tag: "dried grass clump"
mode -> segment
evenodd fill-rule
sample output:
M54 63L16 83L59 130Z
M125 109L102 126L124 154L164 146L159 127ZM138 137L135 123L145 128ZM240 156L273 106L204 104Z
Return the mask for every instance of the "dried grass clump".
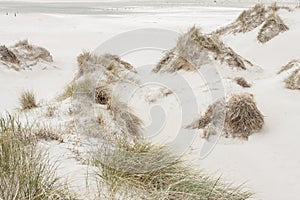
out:
M136 137L140 137L142 132L142 120L134 114L130 107L126 104L120 101L120 99L116 97L112 97L108 103L108 108L111 112L113 119L122 133Z
M226 134L230 134L234 137L240 137L247 138L254 132L261 130L264 123L264 117L258 109L255 102L253 100L253 95L245 93L243 94L233 95L227 103L226 118L225 122Z
M300 69L295 69L297 70L293 71L291 75L285 79L285 84L288 89L299 90L300 90Z
M176 48L167 53L161 60L153 71L156 72L163 71L167 71L172 72L177 71L181 69L188 71L199 69L203 65L207 64L211 62L213 58L232 67L240 69L246 69L246 65L250 65L252 66L251 62L244 59L236 53L229 47L224 44L221 40L215 33L209 34L203 34L197 27L192 27L188 32L179 37Z
M5 46L3 45L4 46L0 46L0 59L1 63L2 63L8 67L13 69L17 71L21 70L20 69L19 65L20 63L20 61L14 53Z
M93 73L99 70L103 70L104 72L113 76L120 77L122 76L122 72L128 72L130 71L135 73L136 72L133 66L127 62L126 62L122 60L116 55L107 54L101 55L100 56L94 55L89 52L83 52L77 57L78 67L78 71L77 78L81 76L89 73Z
M195 128L204 129L203 137L208 139L210 135L215 135L216 128L222 128L222 134L227 137L231 136L232 137L244 138L247 139L252 133L257 132L262 129L264 123L264 119L262 114L258 109L253 99L253 95L245 93L233 95L224 105L223 101L218 101L213 104L209 106L205 114L198 120L192 123L188 128ZM224 118L221 117L224 116Z
M234 80L237 84L245 88L250 88L251 86L251 84L246 81L243 77L236 77Z
M191 63L190 63L185 59L175 54L174 50L170 50L172 51L167 52L164 56L159 62L153 70L153 72L157 73L158 72L160 71L173 72L181 70L181 69L187 71L191 71L195 70L195 66L194 68Z
M249 61L245 60L231 49L231 48L225 45L216 34L211 34L207 35L203 34L197 29L194 27L189 31L193 40L196 41L199 46L203 49L208 51L209 52L213 52L216 59L221 61L221 63L225 62L226 63L230 66L241 69L246 69L246 65L245 62L249 64L251 64Z
M235 22L232 23L215 31L216 35L221 35L229 33L234 33L232 34L240 33L244 33L249 32L253 30L259 26L265 21L266 17L268 11L263 4L256 4L255 6L249 9L242 12L238 17Z
M17 70L28 68L28 67L36 65L39 61L53 62L53 59L49 51L44 48L29 44L27 40L22 40L24 41L20 41L13 46L8 48L4 46L0 46L0 54L3 65L4 64L10 68Z
M278 71L277 74L281 74L283 72L293 68L293 67L298 66L300 67L300 61L296 59L293 60L289 62Z
M24 110L31 109L37 107L37 105L34 93L31 91L25 90L27 91L23 91L20 96L19 99L21 106L22 109Z
M10 115L4 118L0 117L0 199L33 199L37 200L52 199L62 200L65 199L76 199L75 195L72 195L66 186L60 182L60 178L56 176L56 164L51 163L46 153L38 149L32 142L30 137L30 129L25 129L17 119Z
M121 141L118 146L109 150L104 150L97 152L93 155L93 164L99 168L98 178L104 181L101 188L107 188L110 199L122 198L123 199L168 199L166 200L181 199L191 200L198 199L220 199L243 200L250 198L252 195L239 187L235 188L223 183L219 179L215 180L200 172L192 169L184 164L179 157L172 155L166 147L162 146L157 146L140 141L133 144L129 144ZM99 196L103 198L102 194L102 190L99 190Z
M257 37L258 41L262 42L260 43L265 43L267 42L281 33L286 31L289 30L289 29L282 20L276 13L272 13L267 19L264 24L262 28L260 30Z

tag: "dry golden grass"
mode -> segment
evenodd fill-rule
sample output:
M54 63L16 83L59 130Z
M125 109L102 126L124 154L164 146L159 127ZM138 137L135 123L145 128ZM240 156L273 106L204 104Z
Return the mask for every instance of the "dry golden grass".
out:
M226 103L222 100L216 102L208 107L208 108L204 115L198 120L194 122L186 128L195 128L204 129L203 137L208 139L210 135L216 134L216 128L222 128L222 134L226 137L235 137L247 139L252 133L260 131L262 129L264 122L264 117L258 109L253 99L253 95L246 93L232 95L232 96Z
M245 33L253 30L259 26L265 21L268 10L266 8L263 4L256 4L255 6L249 9L242 12L234 22L230 24L215 31L216 35L221 35L229 33L234 33L232 34L241 33Z
M210 34L205 34L201 33L200 28L192 27L188 32L179 37L176 48L166 53L165 55L156 66L153 71L157 72L161 71L174 72L182 69L186 71L191 71L199 69L203 65L210 63L212 60L209 55L212 54L213 58L221 63L225 63L230 66L234 68L241 69L245 70L247 65L253 66L251 62L243 58L222 42L218 35L214 33Z
M27 90L22 92L19 98L19 103L20 101L21 107L24 111L25 110L31 109L37 107L37 105L34 93L31 91L30 91Z
M257 132L262 129L264 122L264 117L258 109L252 95L245 93L243 94L238 94L231 97L227 103L227 109L226 113L225 126L226 134L231 135L234 137L239 137L248 138L252 133Z
M300 69L295 69L297 70L294 70L290 76L286 78L284 82L285 82L285 84L288 89L299 90L300 90Z
M0 54L1 58L0 58L2 61L11 63L15 64L19 64L20 62L20 61L14 53L5 46L3 45L4 46L0 46Z
M275 13L270 14L268 18L266 20L263 26L260 30L257 37L258 41L262 42L260 43L265 43L267 42L281 33L285 32L285 31L289 30L289 29L278 15L274 12Z
M289 62L285 65L281 67L281 68L278 72L277 74L279 74L290 69L291 69L296 66L300 66L300 61L296 59L293 60Z
M246 81L243 77L236 77L234 80L236 83L242 87L246 88L250 88L251 86L251 84Z

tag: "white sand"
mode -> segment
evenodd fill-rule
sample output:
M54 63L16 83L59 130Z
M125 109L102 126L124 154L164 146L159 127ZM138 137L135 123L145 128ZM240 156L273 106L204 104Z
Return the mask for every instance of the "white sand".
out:
M288 24L290 30L280 35L264 45L258 43L255 37L258 30L245 34L231 35L224 37L225 43L232 47L235 51L259 66L264 71L242 73L253 85L251 89L243 90L226 78L240 73L220 68L227 94L239 91L247 91L254 94L258 106L265 116L265 125L261 133L251 136L247 142L221 141L207 158L201 160L197 159L201 145L204 141L198 136L198 132L183 129L174 125L187 125L186 121L181 123L176 115L178 106L173 96L157 101L168 107L166 112L169 117L164 131L158 136L153 138L153 141L160 142L171 141L173 136L171 131L179 129L187 134L196 134L197 139L192 147L192 153L191 157L196 165L208 172L237 183L244 183L255 192L255 199L277 200L286 199L296 199L300 194L300 158L298 154L300 150L300 129L298 125L300 118L300 92L288 90L284 87L283 80L289 72L276 75L281 66L296 58L300 59L300 9L293 12L281 12L283 20ZM182 33L195 24L201 27L204 32L209 32L234 20L242 10L241 8L204 7L196 6L191 7L177 5L171 9L167 7L154 9L149 7L136 7L132 13L117 14L111 13L96 15L80 15L55 13L49 14L21 12L15 18L11 12L8 16L0 12L0 44L11 45L19 40L27 38L31 43L47 48L53 54L54 62L47 69L37 66L31 71L16 72L0 65L0 89L1 93L0 112L8 111L13 112L18 106L17 97L23 89L32 89L40 101L51 101L73 77L76 70L76 57L83 50L94 50L99 44L113 36L123 32L140 28L160 28L173 30ZM135 110L147 125L152 124L148 103L137 99L147 94L147 88L129 103L136 106ZM204 110L209 102L208 96L205 95L205 88L197 78L188 73L182 73L181 76L189 76L194 89L201 90L197 95L197 99L202 100L199 112ZM64 163L65 173L74 180L74 176L81 167L74 159L67 159ZM144 60L140 58L148 54L144 52L137 57L129 56L123 58L136 66L140 65ZM54 145L51 152L56 151L68 158L67 153L59 148L67 149L68 147ZM154 64L160 56L156 54L147 58L147 62ZM179 86L174 93L184 95L185 88ZM158 82L170 75L157 75ZM181 106L189 104L189 99L184 99ZM188 121L198 116L190 116L184 119Z

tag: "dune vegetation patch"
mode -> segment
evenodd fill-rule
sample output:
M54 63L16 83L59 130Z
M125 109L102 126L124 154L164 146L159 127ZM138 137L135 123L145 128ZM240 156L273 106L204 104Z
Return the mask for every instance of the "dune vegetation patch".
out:
M297 69L293 71L291 75L287 77L284 81L287 88L289 89L296 90L300 90L300 69Z
M19 98L19 101L21 105L22 110L26 110L31 109L37 107L36 99L35 94L31 91L27 90L22 92Z
M250 198L252 194L241 187L235 187L220 180L212 178L200 171L197 171L187 166L178 156L174 156L165 146L158 146L142 141L136 141L132 144L120 141L115 148L108 150L102 150L94 153L92 157L93 159L92 164L99 169L96 173L99 183L99 197L103 198L118 199L126 199L130 198L139 199L185 199L189 200L198 199L220 199L243 200ZM104 191L108 191L107 196L104 196Z
M272 39L281 33L285 32L285 31L289 30L288 26L285 24L278 14L278 10L286 10L290 12L293 11L290 7L284 6L280 6L276 3L274 3L269 6L266 6L262 4L257 4L253 7L249 9L242 12L234 22L215 31L214 33L220 36L227 34L231 34L244 33L252 31L257 28L261 26L261 27L257 36L257 40L262 43L265 43Z
M294 59L292 60L285 65L281 67L281 68L277 73L277 74L281 74L282 72L287 71L295 67L300 67L300 61L296 59Z
M54 61L50 53L47 49L35 45L29 44L27 40L23 40L18 42L14 45L10 47L2 46L0 46L0 57L1 63L5 65L9 68L11 68L18 71L22 69L26 69L36 65L41 62L45 62L49 63Z
M220 100L210 105L204 114L200 119L195 121L190 125L186 128L192 128L203 129L203 137L208 139L212 135L216 135L217 131L221 131L223 136L228 137L238 138L242 138L246 139L252 134L261 130L264 124L264 117L257 107L252 94L247 93L238 94L232 95L228 101Z
M165 55L156 66L153 71L158 72L163 71L174 72L182 69L188 71L197 70L203 65L210 63L215 60L221 63L227 64L229 66L233 68L246 70L247 66L252 66L251 62L243 58L239 55L231 48L223 43L221 39L214 33L210 34L203 34L197 27L192 27L188 32L179 37L176 47L170 51L165 54Z
M257 37L258 41L262 43L266 43L267 42L281 33L285 32L285 31L289 30L288 26L284 23L282 19L275 13L272 13L266 20L259 32Z

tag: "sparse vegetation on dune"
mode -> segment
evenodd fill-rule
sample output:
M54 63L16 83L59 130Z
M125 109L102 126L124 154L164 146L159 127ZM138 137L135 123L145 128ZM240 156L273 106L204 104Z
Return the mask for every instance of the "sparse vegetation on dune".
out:
M18 42L14 45L10 47L2 46L0 46L0 58L3 64L10 68L17 70L25 69L32 66L36 65L38 62L42 61L49 62L53 62L53 59L49 51L42 47L37 46L30 44L29 44L28 40L23 40Z
M107 188L109 193L106 198L114 199L119 198L128 199L126 198L143 199L185 199L189 200L198 199L210 199L215 200L220 199L243 200L248 199L252 194L244 190L240 187L235 187L229 184L224 184L220 179L215 180L201 172L195 170L185 165L181 158L172 155L166 147L154 145L140 141L136 141L133 145L125 142L120 142L117 147L112 150L108 150L105 156L103 151L97 152L93 155L93 164L100 169L96 176L98 176L99 182L103 181L99 191L99 196L103 198L103 188Z
M286 78L284 82L285 82L285 84L288 89L299 90L300 90L300 69L295 69L297 70L294 70L290 76Z
M22 92L19 98L19 103L20 101L21 107L24 111L25 110L31 109L37 107L36 99L34 93L31 91L27 90Z
M216 35L221 35L231 33L235 34L236 33L243 33L248 32L253 30L259 26L265 21L267 13L268 12L266 7L262 4L256 4L255 6L249 9L242 12L234 22L230 24L215 31Z
M220 38L214 33L210 34L203 34L197 27L192 27L189 31L181 36L178 40L176 48L166 53L166 54L157 65L153 71L156 72L163 71L167 71L172 72L177 71L181 69L188 71L199 69L203 65L210 63L212 60L210 54L216 60L234 68L241 69L245 69L249 66L253 66L251 62L243 58L222 42Z
M281 74L283 72L291 69L296 66L299 66L300 68L300 61L296 59L294 59L292 60L285 65L281 67L281 68L277 73L277 74Z
M265 43L267 42L281 33L286 31L290 29L285 24L281 18L275 13L272 13L266 20L259 32L257 38L261 43Z
M261 25L263 25L259 32L257 38L259 42L264 43L270 40L275 37L280 33L287 31L289 29L282 20L277 13L280 9L284 9L290 12L293 10L286 6L279 6L276 2L268 7L262 4L257 4L253 7L249 9L242 12L236 20L236 21L226 26L219 29L214 32L218 35L222 35L230 33L236 34L237 33L244 33L249 32L257 28Z
M22 127L22 124L14 117L9 114L7 117L0 117L0 199L5 199L9 200L18 199L31 199L35 200L54 199L76 199L67 188L67 186L59 182L60 180L55 173L56 168L55 164L51 163L48 158L46 153L38 149L35 145L35 140L31 136L30 129Z
M250 135L261 130L263 126L264 122L264 118L262 114L257 107L253 99L253 95L248 93L243 93L241 94L235 94L226 102L223 100L218 101L208 107L207 111L205 113L200 119L196 121L186 128L193 128L204 129L203 136L208 139L210 135L215 135L219 128L225 137L234 137L243 138L247 139Z

